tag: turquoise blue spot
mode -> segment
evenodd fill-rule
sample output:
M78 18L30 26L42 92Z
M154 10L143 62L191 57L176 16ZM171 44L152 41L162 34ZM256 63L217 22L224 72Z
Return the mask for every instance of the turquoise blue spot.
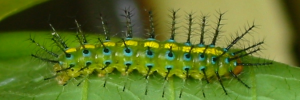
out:
M191 46L191 43L187 42L184 44L187 46Z
M146 40L151 40L152 41L157 39L154 38L149 38Z
M167 51L166 54L166 59L169 60L174 60L175 58L175 56L173 52ZM172 54L169 54L170 53Z
M206 60L205 59L204 53L203 55L202 52L199 56L199 60L202 61Z
M88 65L92 64L92 61L86 61L85 67L86 66L90 66Z
M71 68L75 66L75 63L70 63L69 66L69 68Z
M124 48L123 52L125 56L132 56L133 54L132 49L128 47L126 48Z
M170 39L166 41L170 42L174 42L176 41L172 39Z
M205 66L202 66L198 69L203 70L207 69L206 68Z
M105 65L108 63L111 64L112 62L112 60L107 60L102 63Z
M88 57L91 56L91 52L88 50L84 50L83 49L82 53L84 57ZM86 51L88 52L86 53L85 51Z
M146 55L147 57L152 58L154 57L154 53L150 50L146 50Z
M168 69L172 69L174 67L172 65L168 65L164 68Z
M216 64L216 57L212 57L211 60L211 62L212 64Z
M190 69L192 67L188 66L184 66L186 67L183 67L184 72L186 69Z
M204 47L206 45L202 44L198 44L198 47Z
M211 47L215 47L215 45L208 45Z
M186 61L191 61L191 57L192 58L190 53L185 53L184 56L183 60L184 59ZM190 57L187 57L188 56Z
M230 54L233 56L236 54L232 53Z
M154 64L150 63L147 63L146 65L147 69L149 65L150 66L154 67Z
M228 65L229 61L229 58L226 58L225 60L225 64L226 62Z
M127 61L123 64L128 65L132 65L134 63L131 61Z
M108 48L103 48L102 53L103 51L103 54L107 56L110 55L111 55L111 50ZM106 52L106 50L107 50L107 51Z
M131 40L133 38L129 37L126 37L125 40Z
M74 56L72 54L68 54L71 56L65 58L68 60L73 60Z
M229 51L225 48L222 50L225 52Z

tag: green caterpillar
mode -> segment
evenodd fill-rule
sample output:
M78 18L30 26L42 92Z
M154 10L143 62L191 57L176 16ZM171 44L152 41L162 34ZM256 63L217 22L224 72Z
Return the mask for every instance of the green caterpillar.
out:
M123 10L125 12L124 16L126 20L127 29L125 38L116 39L112 39L102 16L100 17L104 31L105 36L101 36L98 38L98 43L94 44L89 43L85 36L82 32L79 25L75 19L78 31L76 35L77 39L79 42L80 46L76 47L69 47L61 37L50 24L53 29L52 38L53 42L61 49L61 53L55 53L38 44L34 39L30 38L31 41L53 57L54 58L48 58L33 54L31 56L40 59L44 61L54 63L53 68L56 74L55 76L46 79L56 78L59 84L65 85L72 79L82 77L88 77L92 74L96 74L100 77L106 76L114 71L115 69L124 76L128 76L134 70L138 71L148 81L149 77L155 72L164 78L164 89L170 77L176 76L182 79L184 83L189 79L202 80L208 84L214 81L213 79L217 79L226 95L228 94L222 82L223 78L230 76L236 79L246 87L251 88L237 76L242 72L243 66L252 66L269 65L273 62L255 63L244 63L241 58L254 53L260 50L259 46L263 44L263 41L259 42L240 50L231 50L232 47L255 27L254 23L240 35L236 37L224 48L215 46L220 32L221 23L224 13L220 13L211 43L205 45L204 36L206 32L207 20L206 16L202 17L200 33L200 42L195 44L191 43L192 28L193 22L193 14L188 14L188 35L186 43L179 43L175 41L176 31L176 15L179 10L172 10L171 37L165 41L159 41L155 39L155 32L153 23L153 16L151 11L149 11L150 27L149 37L145 39L134 38L132 34L131 13L128 9ZM182 88L179 95L181 99L183 88ZM126 80L122 91L126 89ZM145 95L147 95L148 90L146 86ZM163 90L162 97L165 95L165 90ZM104 87L106 82L105 80Z

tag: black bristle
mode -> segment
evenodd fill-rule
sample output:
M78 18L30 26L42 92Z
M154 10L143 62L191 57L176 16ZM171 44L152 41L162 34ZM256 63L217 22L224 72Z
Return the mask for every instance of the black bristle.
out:
M216 28L215 29L214 35L212 41L210 45L213 46L215 46L220 32L221 26L224 25L220 22L224 19L222 18L225 13L220 13L219 16Z
M176 20L178 16L176 15L179 10L178 8L177 10L173 10L171 11L172 15L170 16L172 20L171 25L171 35L170 40L175 40L176 29L178 29L178 27L176 27L177 21Z
M126 34L126 38L132 38L133 36L133 32L132 27L133 27L131 18L132 18L133 15L131 9L130 8L126 8L122 11L124 11L124 15L121 16L125 17L126 21L126 27L127 29Z
M55 60L53 60L45 58L40 57L33 54L30 55L33 57L39 59L43 61L49 62L52 63L59 63L59 61Z
M102 14L100 12L100 18L103 30L105 36L105 40L110 40L110 32L108 28L106 27L108 27L107 23L104 19Z

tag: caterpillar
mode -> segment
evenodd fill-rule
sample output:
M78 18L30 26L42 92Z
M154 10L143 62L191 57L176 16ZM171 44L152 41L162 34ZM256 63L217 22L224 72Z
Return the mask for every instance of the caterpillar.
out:
M155 74L162 76L164 80L162 88L164 88L160 97L165 97L165 90L169 79L176 76L182 79L183 84L186 85L188 80L199 80L209 85L215 81L219 83L226 96L228 93L223 83L223 79L233 78L237 80L246 87L250 89L250 87L237 76L242 72L244 66L264 66L271 65L273 62L253 63L247 63L241 59L260 50L259 46L263 44L264 40L239 50L232 49L232 47L240 41L246 35L250 33L256 26L254 23L247 28L241 34L237 36L225 47L217 47L216 43L220 35L224 13L219 13L215 28L210 43L206 43L205 38L207 31L208 22L207 21L207 16L202 16L200 26L199 32L192 31L192 27L195 23L193 14L187 14L188 25L187 30L187 38L185 43L179 43L175 40L177 25L177 14L178 10L171 10L171 35L168 40L162 41L155 40L156 35L155 30L152 11L148 11L150 26L147 39L134 38L133 34L131 18L133 16L129 9L124 9L124 17L126 21L126 30L124 38L112 38L104 18L100 13L100 18L104 34L96 38L99 42L94 44L90 43L86 36L82 31L79 23L75 19L75 23L77 27L76 37L79 46L75 47L69 47L63 38L55 31L54 27L50 24L53 31L51 40L61 51L57 53L52 51L41 45L32 38L28 39L52 57L44 57L43 55L31 54L32 57L39 59L43 61L53 63L53 69L55 75L44 80L47 80L55 78L58 82L58 84L65 86L73 79L77 79L84 78L76 85L79 86L85 78L87 78L92 75L96 75L100 77L106 78L117 70L125 79L124 85L122 91L126 90L128 75L135 71L137 71L146 81L146 85L144 93L146 96L148 93L148 82L151 76ZM198 43L191 43L192 34L199 33L200 38ZM178 96L181 99L185 87L183 85ZM105 87L107 80L105 79L103 86ZM203 91L203 95L205 98L205 94Z

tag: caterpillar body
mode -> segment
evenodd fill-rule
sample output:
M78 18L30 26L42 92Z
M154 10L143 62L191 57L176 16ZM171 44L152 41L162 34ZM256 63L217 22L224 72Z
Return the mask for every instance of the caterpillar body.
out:
M216 42L219 36L222 18L225 13L220 13L218 19L216 27L214 29L214 34L210 44L205 44L204 37L207 25L206 16L202 16L202 21L200 25L200 42L195 44L191 42L191 34L195 34L191 30L193 23L193 14L188 14L188 34L187 41L183 43L179 43L175 41L176 29L176 15L178 10L173 10L171 16L172 20L171 27L171 35L169 39L165 41L159 41L155 39L155 32L152 12L149 10L150 28L149 37L145 39L134 38L132 34L131 13L128 9L124 9L124 16L126 20L126 38L112 39L109 34L106 23L101 15L100 17L105 35L98 38L98 43L95 44L89 43L85 35L80 28L80 26L76 20L75 21L78 30L76 36L80 46L76 47L69 47L58 33L54 29L51 24L49 25L53 28L52 37L53 41L61 51L60 53L55 53L47 49L30 37L30 40L54 58L47 58L39 55L33 54L30 56L40 59L44 61L53 63L53 69L56 74L52 77L44 79L46 80L54 78L62 85L66 85L70 80L85 77L87 78L91 75L96 75L100 77L104 77L116 70L126 77L135 70L139 72L148 82L150 76L157 73L164 78L164 83L162 97L165 95L165 86L168 82L168 79L176 76L182 79L184 84L191 79L200 80L208 84L209 84L215 80L220 84L225 94L227 95L227 91L222 82L224 78L230 76L236 79L247 88L251 88L237 76L242 72L243 66L252 66L269 65L273 62L255 63L246 63L241 59L260 50L259 46L263 44L263 41L254 44L240 50L230 50L234 45L246 35L249 34L252 29L256 27L254 24L249 26L242 34L236 37L225 47L216 47ZM182 87L178 98L181 98L183 89ZM146 96L148 92L148 89L146 85L145 94ZM126 90L126 81L122 90ZM105 80L104 87L106 82ZM205 97L204 92L203 95Z

